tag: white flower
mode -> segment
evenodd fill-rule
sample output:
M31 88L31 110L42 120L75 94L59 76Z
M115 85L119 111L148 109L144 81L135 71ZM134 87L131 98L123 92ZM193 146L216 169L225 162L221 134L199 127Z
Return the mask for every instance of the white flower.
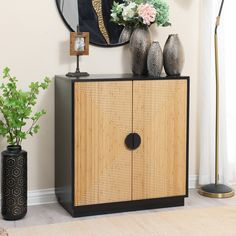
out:
M135 2L130 2L128 6L128 7L133 8L135 8L137 6Z
M122 12L122 11L124 7L124 3L117 5L116 12L118 13Z
M134 17L135 13L135 9L137 5L133 2L131 2L128 6L124 7L123 10L122 15L124 20L126 21Z
M118 14L114 12L111 14L111 18L112 17L114 21L118 21L119 19L117 15Z

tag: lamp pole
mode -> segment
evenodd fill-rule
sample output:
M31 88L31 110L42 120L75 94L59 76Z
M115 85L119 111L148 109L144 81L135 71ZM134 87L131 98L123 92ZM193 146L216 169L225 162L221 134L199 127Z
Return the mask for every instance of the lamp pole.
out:
M220 115L220 98L219 100L220 93L219 72L219 63L218 42L218 28L220 24L220 19L224 4L224 0L222 0L220 7L219 12L216 19L215 28L214 38L215 56L215 68L216 90L216 114L215 135L215 182L214 184L210 184L203 186L198 190L201 195L213 198L226 198L234 196L234 191L229 187L223 184L219 184L219 137Z

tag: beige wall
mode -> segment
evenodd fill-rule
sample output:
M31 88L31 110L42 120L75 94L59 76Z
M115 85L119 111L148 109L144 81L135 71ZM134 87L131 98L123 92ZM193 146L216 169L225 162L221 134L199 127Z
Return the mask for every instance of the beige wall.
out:
M69 71L74 69L74 64L75 58L71 58L68 54L68 40L69 34L58 14L54 0L23 0L19 1L13 0L9 0L5 1L1 0L0 5L1 12L0 17L0 66L1 70L5 66L12 68L12 73L17 75L20 84L24 89L30 81L40 80L45 75L52 77L56 74L64 74ZM178 33L183 43L186 54L186 61L183 74L191 75L191 121L190 126L191 130L190 137L190 175L197 175L196 135L196 116L198 65L199 0L169 0L171 7L171 17L172 27L167 28L153 29L154 35L163 45L169 33ZM41 94L37 108L45 108L48 112L46 116L40 122L42 128L39 134L33 138L31 137L23 143L24 149L28 151L29 161L29 190L52 188L54 185L54 85L52 84L49 90ZM92 73L117 73L130 72L129 63L129 54L126 46L111 49L107 49L95 47L91 47L90 56L82 58L81 66L83 70ZM1 140L1 151L6 146L5 142Z

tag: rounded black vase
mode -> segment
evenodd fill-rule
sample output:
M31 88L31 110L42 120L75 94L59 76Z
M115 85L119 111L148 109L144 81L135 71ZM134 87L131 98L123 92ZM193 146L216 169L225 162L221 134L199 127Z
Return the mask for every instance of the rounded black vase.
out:
M164 54L164 66L166 74L170 76L179 76L181 73L183 69L185 57L184 54L184 50L181 42L178 35L176 34L170 34L168 38L164 47L163 56Z
M11 145L13 146L8 146L6 150L2 152L2 184L1 182L2 190L2 194L1 207L2 215L5 220L18 220L22 218L26 215L27 211L27 152L22 150L21 146L17 146Z

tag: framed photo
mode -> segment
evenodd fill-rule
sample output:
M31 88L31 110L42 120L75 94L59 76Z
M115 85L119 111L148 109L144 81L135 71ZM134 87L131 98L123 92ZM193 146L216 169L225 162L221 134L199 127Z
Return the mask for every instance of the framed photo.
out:
M70 55L72 56L85 55L89 55L89 33L87 32L71 32L70 35Z

